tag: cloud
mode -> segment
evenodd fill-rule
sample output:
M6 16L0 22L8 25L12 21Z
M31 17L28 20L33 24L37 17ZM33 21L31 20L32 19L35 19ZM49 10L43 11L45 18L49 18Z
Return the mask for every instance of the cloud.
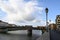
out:
M24 0L0 0L0 8L4 11L6 12L7 16L6 15L6 20L11 23L22 22L27 22L31 21L36 20L36 18L40 15L38 14L42 14L41 13L43 9L44 8L39 6L40 4L39 5L37 0L28 0L30 1ZM26 2L25 3L25 1L26 1Z
M47 24L51 24L55 23L55 22L51 20L47 21L50 23Z

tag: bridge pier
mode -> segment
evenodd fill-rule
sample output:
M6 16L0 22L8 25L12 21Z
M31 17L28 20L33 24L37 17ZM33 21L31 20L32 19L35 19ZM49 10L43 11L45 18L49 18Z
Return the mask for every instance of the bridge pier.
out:
M4 33L7 33L8 31L7 27L4 31Z
M28 30L28 36L32 36L32 26L30 26Z
M7 33L8 31L8 29L6 28L2 28L4 29L0 29L0 33Z
M32 36L32 30L28 30L28 36Z

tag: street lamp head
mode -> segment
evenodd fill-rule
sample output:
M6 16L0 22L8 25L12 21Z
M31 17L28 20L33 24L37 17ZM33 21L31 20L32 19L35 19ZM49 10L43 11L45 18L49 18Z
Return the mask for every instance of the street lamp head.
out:
M48 8L47 9L46 7L45 12L48 13Z

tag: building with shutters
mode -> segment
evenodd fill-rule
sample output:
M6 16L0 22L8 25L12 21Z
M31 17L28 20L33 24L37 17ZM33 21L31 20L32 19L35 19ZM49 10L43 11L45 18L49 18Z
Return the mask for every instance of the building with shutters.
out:
M57 29L59 29L60 31L60 15L57 15L56 18L56 23Z

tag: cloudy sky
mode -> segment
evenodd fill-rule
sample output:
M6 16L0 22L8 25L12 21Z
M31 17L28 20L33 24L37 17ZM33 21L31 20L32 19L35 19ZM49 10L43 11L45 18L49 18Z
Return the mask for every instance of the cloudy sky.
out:
M48 20L51 20L51 22L55 23L55 21L56 15L60 14L60 10L59 12L60 8L59 9L60 6L59 5L60 1L59 3L60 0L0 0L0 20L2 20L9 23L20 25L31 25L35 26L40 25L45 25L46 24L45 21L46 19L45 15L46 17L45 12L45 8L48 7L49 11L48 16Z

